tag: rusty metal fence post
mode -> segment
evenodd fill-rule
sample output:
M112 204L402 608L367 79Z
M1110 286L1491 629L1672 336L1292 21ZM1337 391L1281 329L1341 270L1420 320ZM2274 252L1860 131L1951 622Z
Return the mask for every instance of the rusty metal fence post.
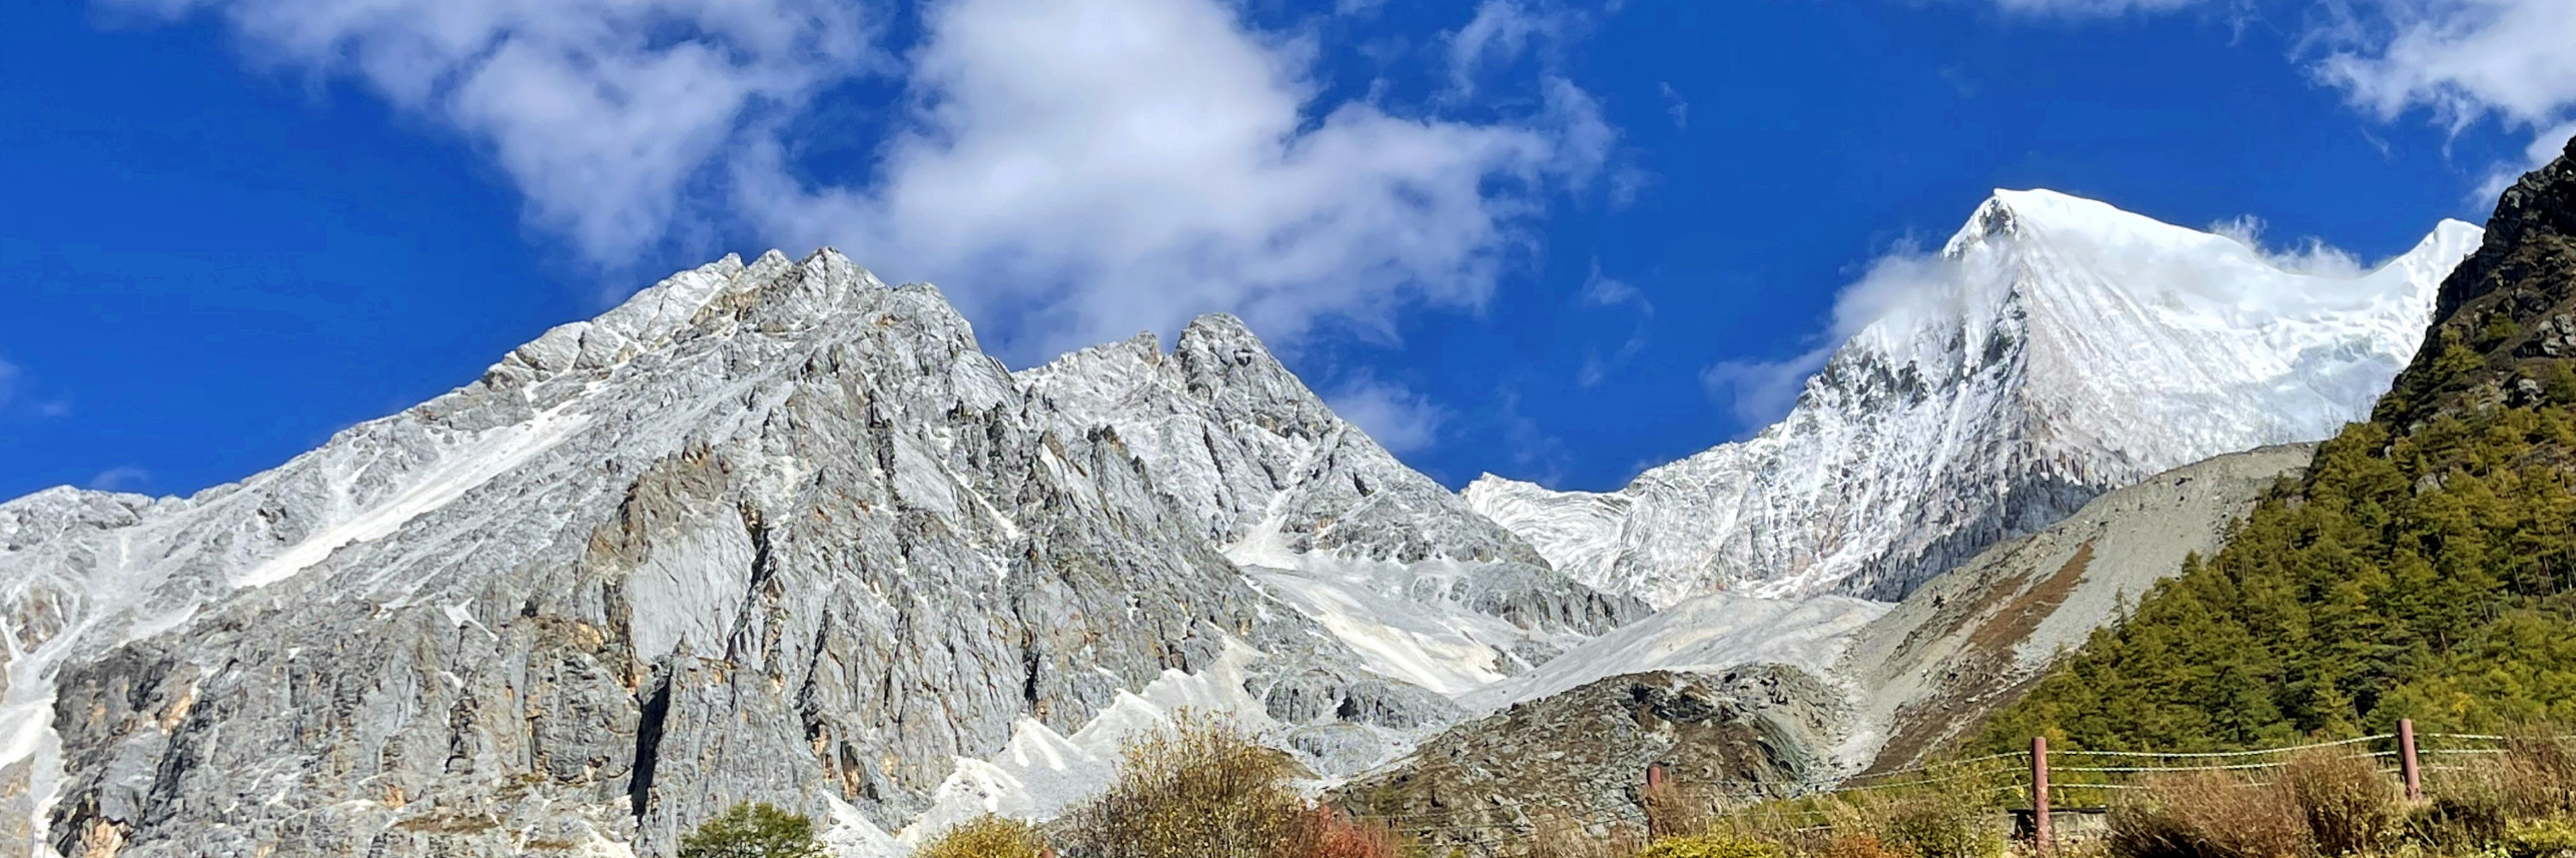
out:
M2053 846L2053 814L2051 809L2047 742L2045 736L2035 736L2032 741L2031 760L2031 791L2033 810L2034 847L2041 854L2051 853Z
M2422 801L2423 796L2421 772L2418 756L2416 736L2411 719L2401 719L2398 726L2400 766L2406 801Z

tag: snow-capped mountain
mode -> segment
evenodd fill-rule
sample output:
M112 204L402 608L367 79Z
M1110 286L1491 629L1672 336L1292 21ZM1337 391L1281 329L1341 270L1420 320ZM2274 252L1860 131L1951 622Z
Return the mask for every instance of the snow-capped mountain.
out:
M2293 270L2237 239L2162 223L2100 203L2047 191L1997 191L1936 256L1848 301L1868 316L1806 385L1791 414L1759 435L1649 470L1616 493L1559 492L1487 474L1463 492L1472 507L1521 536L1562 571L1594 587L1668 605L1708 591L1791 597L1836 592L1890 600L1997 541L2051 524L2103 491L2224 452L2325 437L2366 412L2421 340L2436 285L2480 240L2478 227L2446 220L2409 252L2367 273Z
M932 287L887 287L835 252L806 258L727 259L668 279L594 320L561 326L513 352L473 383L402 413L356 426L277 468L182 500L55 488L0 505L0 851L13 855L385 854L666 854L684 828L738 800L768 800L824 819L848 854L884 854L924 824L998 808L1043 814L1101 775L1120 738L1179 705L1240 709L1325 772L1369 763L1465 712L1348 642L1443 638L1453 662L1502 672L1642 611L1546 571L1532 550L1338 420L1230 317L1200 319L1169 356L1144 341L1095 350L1017 377L979 350L970 327ZM1315 576L1302 568L1326 561L1373 564L1393 585ZM1376 625L1315 607L1363 590ZM1227 550L1299 568L1246 571Z

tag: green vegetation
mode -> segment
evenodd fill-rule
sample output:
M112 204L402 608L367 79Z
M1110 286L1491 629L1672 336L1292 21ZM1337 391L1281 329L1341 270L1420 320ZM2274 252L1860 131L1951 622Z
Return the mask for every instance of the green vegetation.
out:
M2405 432L2382 423L2357 424L2322 446L2308 474L2271 491L2215 557L2188 561L2183 571L2140 600L2127 623L2095 634L2082 650L2038 682L2025 698L1995 715L1971 746L2001 751L2024 747L2032 735L2047 735L2062 748L2216 750L2296 743L2305 737L2384 732L2409 716L2423 729L2486 732L2537 719L2576 724L2576 493L2569 466L2576 443L2576 413L2566 399L2441 414ZM2431 364L2467 372L2480 363L2455 342ZM2553 378L2549 386L2576 390L2576 381Z
M718 816L706 821L684 837L678 855L682 858L824 858L828 854L817 839L810 819L765 803L745 803L736 805Z

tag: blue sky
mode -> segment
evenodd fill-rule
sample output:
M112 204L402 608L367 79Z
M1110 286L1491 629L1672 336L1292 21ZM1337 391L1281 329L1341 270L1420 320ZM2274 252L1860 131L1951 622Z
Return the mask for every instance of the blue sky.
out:
M1780 406L1727 384L1727 367L1783 362L1820 347L1836 294L1877 257L1945 237L1993 187L2052 187L2186 225L2258 216L2271 243L2316 238L2368 260L2404 250L2443 216L2482 220L2493 184L2576 131L2575 5L2555 0L1655 0L1287 3L1270 0L945 0L917 6L820 0L367 0L120 0L11 4L0 13L0 178L12 204L0 207L0 498L63 483L182 495L275 465L347 426L435 396L551 325L591 315L662 274L726 253L834 244L891 279L939 282L1014 368L1144 328L1169 335L1199 311L1243 313L1307 380L1414 464L1454 487L1487 470L1567 488L1611 489L1646 467L1755 430Z

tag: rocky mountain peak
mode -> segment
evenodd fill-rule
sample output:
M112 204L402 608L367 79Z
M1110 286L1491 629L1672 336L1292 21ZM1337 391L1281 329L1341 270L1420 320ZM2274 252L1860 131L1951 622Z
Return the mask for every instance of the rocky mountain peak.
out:
M2525 404L2547 397L2575 395L2568 390L2576 381L2563 378L2565 358L2576 357L2576 140L2566 153L2524 176L2502 194L2478 249L2442 281L2424 349L2416 355L2374 414L2383 422L2409 427L2446 410L2495 404Z
M1721 445L1644 473L1617 493L1559 493L1521 482L1479 480L1465 495L1474 507L1533 543L1556 567L1601 590L1637 594L1665 607L1713 589L1783 597L1835 591L1891 600L1992 543L2054 523L2099 492L2223 452L2323 438L2358 416L2416 351L2435 286L2477 239L2475 228L2444 222L2411 252L2368 272L2274 257L2236 238L2176 226L2059 192L2001 190L1980 206L1940 256L1885 263L1843 299L1852 335L1806 384L1792 412L1751 440Z

